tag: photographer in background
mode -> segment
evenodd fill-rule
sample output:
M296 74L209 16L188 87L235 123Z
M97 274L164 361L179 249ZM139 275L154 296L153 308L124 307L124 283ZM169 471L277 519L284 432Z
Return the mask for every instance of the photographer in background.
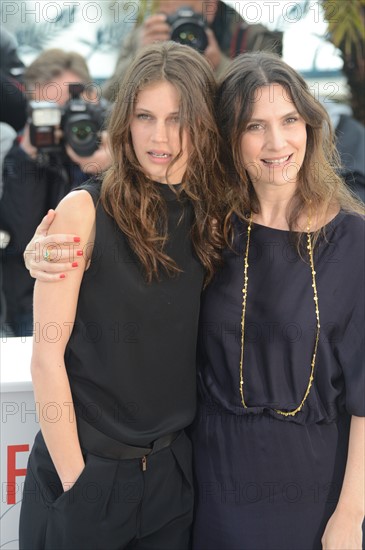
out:
M153 43L172 39L192 46L203 54L211 64L218 78L223 73L231 58L246 51L265 50L282 54L282 33L270 31L260 24L248 25L234 9L220 0L159 0L156 2L158 12L148 17L129 34L122 45L113 76L108 80L103 90L104 97L111 101L115 99L122 76L140 48ZM173 29L177 20L183 21L190 18L194 27L199 18L204 27L206 42L203 48L199 47L199 42L189 37L192 33L182 33L185 38L172 36ZM191 15L185 18L184 13L190 11Z
M15 36L2 27L0 35L0 57L1 61L0 76L0 190L0 200L3 194L3 171L4 159L11 148L18 131L22 130L26 122L27 114L27 102L24 90L22 77L24 70L24 66L17 53L17 42ZM6 317L6 302L2 286L3 274L2 269L3 261L3 257L10 238L9 233L4 229L2 220L0 217L0 336L6 336L9 332L4 324Z
M322 97L321 101L330 116L331 122L335 131L337 149L340 156L341 166L341 175L344 180L353 193L365 203L365 126L360 122L354 118L351 107L345 103L330 101Z
M69 100L69 87L70 83L87 85L92 81L85 61L78 53L53 49L44 52L27 68L24 74L27 97L33 101L33 112L25 127L19 144L17 140L4 159L3 181L4 185L0 208L1 227L10 234L11 241L3 256L3 287L7 309L6 322L16 337L33 334L32 307L33 281L25 268L22 254L27 243L32 236L40 218L51 208L55 208L60 200L71 190L89 178L89 174L97 174L108 168L111 162L105 132L100 134L100 141L96 142L96 149L88 156L81 156L72 149L62 132L60 125L55 122L53 127L47 119L50 113L62 112ZM88 87L88 95L81 102L97 110L97 92L92 98ZM35 112L45 126L35 126ZM76 132L76 137L85 138L84 126L79 136ZM54 142L50 148L45 146L50 140ZM48 132L42 133L45 127ZM34 146L39 142L39 147Z
M0 92L1 96L0 107L0 120L2 124L6 124L16 131L20 131L24 127L26 120L27 101L24 92L23 74L25 68L17 53L17 42L15 36L2 27L0 35L0 49L1 57L0 80ZM2 148L1 154L4 153Z

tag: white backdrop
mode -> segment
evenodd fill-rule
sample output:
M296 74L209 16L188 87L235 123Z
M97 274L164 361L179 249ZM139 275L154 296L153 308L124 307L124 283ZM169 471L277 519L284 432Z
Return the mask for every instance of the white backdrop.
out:
M36 433L39 429L36 414L31 382L30 365L32 338L3 338L0 349L1 371L1 442L0 446L1 482L0 531L0 550L18 550L18 524L21 498L28 456Z

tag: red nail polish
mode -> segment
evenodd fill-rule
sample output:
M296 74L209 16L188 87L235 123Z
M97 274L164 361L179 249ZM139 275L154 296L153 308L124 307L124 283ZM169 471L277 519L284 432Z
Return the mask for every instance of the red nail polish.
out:
M66 275L65 277L65 274L62 274L58 277L61 279L65 279Z
M78 262L73 262L72 265L72 267L78 267Z
M74 237L73 241L76 243L79 243L81 241L80 237Z
M81 250L77 250L76 255L79 256L83 256L83 251Z

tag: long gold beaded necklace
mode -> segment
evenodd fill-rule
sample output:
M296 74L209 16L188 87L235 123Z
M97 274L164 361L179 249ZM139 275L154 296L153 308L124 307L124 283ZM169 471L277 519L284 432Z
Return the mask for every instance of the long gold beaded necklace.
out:
M278 414L284 416L295 416L302 408L310 392L313 383L316 358L319 340L320 328L320 321L316 280L316 272L314 268L313 253L310 231L311 225L311 216L309 213L307 225L307 247L312 277L312 285L314 297L316 320L316 333L314 347L311 364L311 369L308 384L301 402L294 410L286 411L276 409L272 409ZM252 226L252 213L251 211L247 232L247 241L244 262L244 273L242 295L243 293L241 327L241 344L240 367L240 391L242 404L244 408L248 408L244 396L243 359L244 361L244 338L245 322L247 298L248 284L248 262L250 241L250 237Z

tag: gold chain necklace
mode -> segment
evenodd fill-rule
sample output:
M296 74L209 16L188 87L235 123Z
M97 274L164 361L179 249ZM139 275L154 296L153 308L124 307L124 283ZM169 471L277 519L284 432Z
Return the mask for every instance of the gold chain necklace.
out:
M312 283L314 298L316 317L316 333L314 347L311 364L311 369L308 384L301 402L294 410L288 411L284 411L277 409L272 409L278 414L284 416L295 416L302 408L310 392L313 383L316 358L319 340L320 328L320 322L317 290L313 257L313 252L310 232L311 222L311 217L309 213L307 225L307 247L312 277ZM247 232L247 241L244 262L244 275L242 292L243 296L242 307L241 330L241 344L240 367L240 391L242 404L244 408L248 408L244 396L243 362L244 356L244 334L247 298L248 284L248 261L250 241L250 237L252 226L252 213L251 211Z

